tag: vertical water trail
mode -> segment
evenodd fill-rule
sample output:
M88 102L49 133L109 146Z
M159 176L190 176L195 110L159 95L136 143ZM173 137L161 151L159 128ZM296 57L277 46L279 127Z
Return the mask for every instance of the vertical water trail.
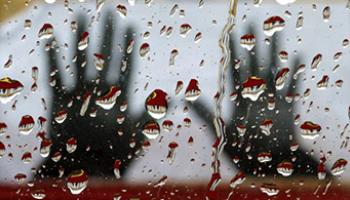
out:
M209 192L214 192L217 186L221 182L220 167L220 156L223 149L225 145L225 127L224 122L222 118L222 104L223 98L225 94L225 87L227 70L229 66L231 52L229 47L230 39L230 33L234 26L236 16L238 0L230 0L229 15L226 23L220 37L219 44L223 56L220 62L218 78L218 93L215 98L215 115L213 121L216 133L217 138L212 148L212 176L209 185Z

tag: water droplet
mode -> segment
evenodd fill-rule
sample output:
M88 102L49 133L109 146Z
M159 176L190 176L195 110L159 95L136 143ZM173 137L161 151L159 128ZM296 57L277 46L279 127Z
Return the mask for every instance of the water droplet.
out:
M337 80L335 83L336 86L340 88L341 88L343 84L343 80Z
M240 40L240 44L241 46L249 51L251 51L254 47L256 42L256 38L255 35L251 34L246 34L242 36L241 36Z
M175 153L177 146L178 148L178 143L174 142L170 142L168 146L169 148L169 149L168 153L167 158L170 164L173 163L175 157Z
M261 4L263 0L254 0L253 4L254 4L255 7L260 7Z
M6 69L8 69L12 67L13 62L12 58L14 57L11 55L9 55L8 60L5 62L4 67Z
M95 107L93 107L90 112L89 115L89 116L94 118L95 117L97 116L97 108Z
M285 26L285 22L284 19L278 16L273 16L264 21L263 27L264 33L264 34L269 37L274 35L275 32L278 32L283 30Z
M322 60L322 54L317 54L313 59L311 65L311 69L314 71L316 71L320 64Z
M256 101L264 91L266 87L265 81L261 78L260 78L253 76L251 77L250 77L241 85L243 86L242 95L243 98L248 98L253 101Z
M78 25L76 21L72 21L71 24L71 29L73 33L77 31Z
M236 164L240 161L240 157L238 156L234 156L232 159L235 164Z
M54 29L52 25L48 23L46 23L46 25L45 23L39 31L38 35L39 39L50 39L53 35L53 33Z
M323 10L322 15L323 13L323 18L324 22L328 22L330 18L331 12L331 10L329 6L326 6Z
M34 92L38 89L38 86L36 82L34 82L31 87L31 91Z
M7 130L7 124L3 122L0 122L0 136L2 136Z
M300 125L300 128L302 133L302 137L306 139L314 139L319 136L321 130L321 126L310 121L305 121L304 123Z
M185 127L189 128L191 126L191 122L192 122L190 118L186 118L183 120L184 122Z
M116 8L118 13L120 17L125 18L127 15L127 9L124 5L120 4L118 4Z
M98 71L102 71L103 70L105 61L104 58L103 54L101 54L95 53L94 56L94 60L95 66Z
M73 137L72 137L68 139L66 143L66 151L69 153L73 153L77 148L77 140Z
M148 54L150 50L150 45L148 43L144 43L140 46L139 53L141 57L146 57Z
M178 9L179 8L178 4L175 4L171 9L169 15L172 16L173 16Z
M244 172L239 172L231 179L230 183L230 187L232 188L236 188L239 185L243 183L246 179L246 176Z
M23 153L23 154L21 158L21 160L25 163L30 163L32 160L32 154L30 152L27 152Z
M235 101L237 99L238 95L239 94L235 91L231 93L230 96L230 101Z
M192 29L192 28L189 24L185 23L186 24L182 24L180 27L180 36L184 38L189 34Z
M212 175L210 181L208 185L209 191L214 191L217 186L218 186L222 179L221 180L221 176L220 173L212 173Z
M350 43L348 39L344 39L342 43L342 46L345 48L347 48L349 44Z
M168 132L172 131L173 127L173 122L170 120L164 120L162 124L162 128L166 131Z
M283 176L288 177L286 176L290 176L293 173L294 169L294 167L292 163L287 161L284 161L280 163L277 166L277 172Z
M111 86L108 92L100 97L96 99L95 104L101 107L106 110L108 110L112 109L116 102L117 97L121 94L121 89L116 86Z
M114 195L113 200L122 200L122 196L121 195L117 193L117 194Z
M128 43L127 49L127 53L130 54L132 53L135 42L135 40L131 39ZM148 38L147 37L147 36L144 35L144 37Z
M166 183L168 179L169 178L165 175L163 176L154 184L154 188L160 187L166 184Z
M49 155L51 146L52 146L52 141L49 139L44 138L41 142L40 149L40 155L44 158L45 158Z
M89 38L89 33L87 32L83 32L80 37L78 44L78 49L81 51L85 50L88 46Z
M160 36L162 36L165 32L167 28L165 24L160 30Z
M153 0L145 0L145 4L149 7L150 7Z
M297 19L296 26L296 30L301 30L303 26L304 22L304 19L303 14L304 13L300 12L298 18Z
M51 156L51 159L55 162L61 161L59 160L63 157L62 156L61 152L57 151Z
M238 124L236 127L237 130L240 136L244 136L246 132L247 129L245 125L243 124Z
M191 136L190 136L187 142L188 142L189 145L192 145L194 141L194 138Z
M293 152L297 151L299 147L299 144L296 143L292 143L290 147L290 150Z
M338 159L333 165L331 169L331 173L335 176L340 176L345 170L347 164L347 160L343 159Z
M269 196L274 196L278 194L279 192L279 190L276 184L270 183L263 183L265 184L261 185L260 189L261 191Z
M96 12L100 12L105 3L105 0L96 0Z
M45 191L40 189L38 189L36 190L31 192L31 196L35 199L41 200L45 198L46 196Z
M282 69L276 74L275 81L275 86L277 90L279 90L283 89L284 86L287 79L287 77L289 73L289 69L288 68L284 68Z
M324 75L321 80L317 83L317 88L320 89L324 89L328 87L329 77L326 75Z
M173 32L173 27L169 26L166 30L166 35L168 39L172 34Z
M116 179L120 179L121 175L120 174L121 162L118 158L117 160L115 160L114 164L113 168L114 166L114 172Z
M156 121L152 120L147 122L146 122L144 126L143 127L142 133L149 139L153 140L157 138L159 136L160 132L160 127L158 123Z
M6 148L4 143L0 141L0 158L2 158L5 154Z
M83 101L80 111L80 116L84 116L88 108L92 94L92 93L88 91L83 95L82 100Z
M288 103L292 103L294 99L294 95L292 93L288 92L285 97L285 101Z
M338 52L336 53L335 53L333 57L334 61L334 62L338 62L341 58L342 56L342 52Z
M179 12L179 16L180 18L184 18L185 16L185 10L184 9L180 9Z
M22 116L21 120L18 126L19 132L24 135L28 135L32 132L33 128L34 128L35 122L32 116L28 115L23 115L25 116Z
M257 160L261 163L266 163L271 161L272 159L272 154L268 152L262 152L257 155Z
M183 87L183 81L178 81L176 85L175 94L176 95L178 95L181 91Z
M120 106L120 110L121 112L125 112L127 109L128 105L126 101L125 101L123 102L122 102Z
M198 7L201 8L204 6L204 0L199 0Z
M281 62L284 63L288 61L288 52L283 50L279 52L279 57Z
M156 119L160 119L164 117L166 114L168 106L167 101L167 93L160 89L155 89L147 98L145 104L146 110L147 110L149 115L154 118Z
M8 77L6 77L1 79L0 80L0 99L1 103L5 104L13 100L16 96L20 94L20 93L23 89L23 87L22 83L16 80L14 80Z
M271 133L271 131L270 131L273 125L273 121L270 119L266 119L262 122L261 122L260 126L259 126L261 130L261 132L267 136L269 136Z
M86 189L88 182L88 177L85 171L81 169L76 171L75 171L70 174L67 181L67 186L72 194L77 195L78 195Z
M63 109L59 111L56 113L55 119L54 117L55 120L58 124L62 124L66 119L68 114L66 110Z
M317 170L318 170L318 174L317 172L318 178L320 180L324 180L326 176L327 172L326 168L324 163L320 162L322 163L319 163Z
M299 74L305 71L306 67L306 65L302 64L298 66L295 73L293 75L293 79L297 79Z
M191 79L186 89L185 94L185 100L190 101L194 101L198 99L201 93L201 89L200 91L198 80L194 79Z
M178 50L177 49L173 49L170 54L169 63L170 67L171 66L175 64L175 59L178 54Z
M151 144L149 140L145 140L142 145L143 150L146 151L150 149L148 148L152 145Z
M32 21L29 19L25 19L24 24L24 28L26 29L30 29L32 25Z
M18 173L14 176L16 177L14 177L18 184L23 184L27 177L25 174L22 173Z
M194 43L199 43L202 38L202 34L203 33L199 32L195 35L194 41L196 42Z

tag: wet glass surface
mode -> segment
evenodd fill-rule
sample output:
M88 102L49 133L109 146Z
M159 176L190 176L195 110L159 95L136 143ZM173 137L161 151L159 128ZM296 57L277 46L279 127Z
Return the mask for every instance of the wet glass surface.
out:
M196 0L192 1L130 0L111 1L105 0L30 0L24 1L0 1L0 167L0 194L6 199L255 199L347 199L350 175L347 171L350 109L350 96L347 90L348 80L350 1L246 0Z

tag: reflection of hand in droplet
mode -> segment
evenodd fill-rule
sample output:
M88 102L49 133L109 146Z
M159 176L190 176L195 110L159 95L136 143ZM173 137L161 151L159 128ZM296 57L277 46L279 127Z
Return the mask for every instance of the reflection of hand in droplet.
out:
M255 175L267 174L265 175L277 174L277 165L285 160L293 162L294 166L294 170L293 174L317 174L317 162L300 148L296 150L291 148L296 141L294 120L295 108L293 103L288 100L288 97L295 95L297 91L297 79L292 78L300 64L297 58L293 60L293 64L290 69L291 73L288 76L289 80L285 80L282 88L280 83L276 88L277 65L278 51L278 41L275 36L271 38L269 63L259 63L259 52L248 52L245 66L237 66L242 62L232 61L237 58L235 46L231 41L231 65L232 83L234 90L231 95L231 99L234 106L231 120L226 122L226 134L227 143L225 147L225 151L234 161L236 167L248 174ZM201 119L203 119L208 124L212 133L215 134L212 122L213 116L208 107L200 99L190 104ZM272 160L265 163L260 162L257 155L262 153L272 155ZM254 78L253 82L249 82L253 87L245 90L244 86L248 84L247 80ZM263 85L257 85L259 84L256 80L264 80ZM255 33L251 29L248 33ZM285 78L282 72L281 78ZM263 90L258 90L262 86Z
M133 116L128 112L127 105L130 98L130 87L132 70L134 70L133 61L133 53L127 50L127 46L132 40L132 31L129 27L125 34L124 48L121 54L122 60L120 66L121 69L118 80L111 84L107 84L106 77L110 68L119 65L112 62L113 37L115 34L114 19L111 14L107 14L103 24L103 39L98 53L91 53L94 59L98 74L96 79L88 79L86 73L88 66L87 52L86 48L90 40L84 36L87 28L84 19L79 19L76 35L76 44L72 45L75 49L75 54L73 59L75 84L72 89L66 89L62 82L63 70L58 65L59 54L58 53L59 48L52 41L49 45L48 56L48 64L50 68L50 84L52 87L52 102L50 110L52 117L51 131L49 136L53 143L50 153L51 155L44 163L41 169L41 174L47 176L58 176L63 166L66 175L74 170L83 169L90 175L108 175L112 176L114 173L114 161L119 159L120 163L119 171L123 174L130 162L140 150L141 145L144 137L141 131L141 127L150 117L144 112L139 116ZM67 142L73 139L77 142L75 151L67 152Z

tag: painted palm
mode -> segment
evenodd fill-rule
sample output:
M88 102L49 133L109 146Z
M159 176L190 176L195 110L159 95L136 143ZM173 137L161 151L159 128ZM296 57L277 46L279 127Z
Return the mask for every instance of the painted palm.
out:
M246 58L241 60L239 69L234 62L238 60L237 53L238 46L231 41L231 69L230 73L232 86L237 95L236 100L231 103L234 107L229 121L226 121L226 144L224 150L227 155L231 158L236 167L247 174L259 176L277 174L276 168L278 164L285 161L292 162L294 166L294 174L313 174L317 173L317 162L310 156L300 147L296 151L292 151L291 147L297 143L295 135L296 131L294 121L296 114L295 103L286 101L286 96L295 95L298 90L298 79L293 79L292 76L296 71L297 67L301 64L299 58L294 58L290 67L289 79L282 90L276 89L276 83L275 78L278 72L284 66L278 67L279 51L282 50L278 48L279 41L276 35L270 39L271 44L268 50L269 54L263 63L259 59L259 52L255 51L249 52ZM257 101L253 101L248 98L242 98L243 82L253 76L264 79L266 83L266 88L264 92ZM191 105L197 116L207 123L211 132L215 135L215 133L212 121L213 117L213 113L203 100L199 99ZM269 134L264 134L260 125L271 120L273 124ZM265 157L272 156L272 161L263 163L258 160L258 154L262 159L265 152ZM254 33L253 29L249 29L250 33ZM271 109L274 103L275 108Z
M149 118L146 112L142 113L138 116L134 116L128 112L127 103L130 101L132 76L134 70L133 59L133 53L127 52L127 45L132 39L133 30L129 28L125 31L124 45L119 55L112 55L112 49L116 47L114 38L115 34L115 20L112 14L107 14L105 18L101 21L103 25L103 32L102 42L98 53L104 55L104 68L98 72L97 78L92 79L87 78L87 56L90 56L86 50L79 50L79 41L80 37L87 29L84 17L78 18L78 28L76 34L76 44L71 46L76 49L73 60L75 67L75 72L74 76L75 80L74 88L67 90L62 82L63 73L58 65L59 54L56 48L52 45L47 55L48 66L50 70L51 83L56 83L52 88L52 103L49 111L52 115L50 137L52 141L52 146L50 156L43 164L39 175L46 176L57 177L59 169L64 169L65 174L69 173L73 170L82 169L86 170L89 175L104 176L112 176L114 167L115 160L121 160L120 172L123 174L132 160L140 150L141 145L144 138L140 128L144 122ZM112 96L113 92L108 93L113 85L119 88L121 93L117 98L113 107L109 110L101 104L108 103ZM111 84L107 82L107 75L112 67L120 67L120 74L112 74L113 78L118 80ZM77 142L77 147L74 152L69 153L72 149L67 148L67 142ZM62 111L67 113L66 119L62 123L54 118L60 115ZM111 61L114 56L120 56L119 64ZM61 158L57 163L51 159L60 154ZM87 98L90 97L90 102L85 106ZM100 100L101 107L96 104ZM96 108L96 117L94 114Z

